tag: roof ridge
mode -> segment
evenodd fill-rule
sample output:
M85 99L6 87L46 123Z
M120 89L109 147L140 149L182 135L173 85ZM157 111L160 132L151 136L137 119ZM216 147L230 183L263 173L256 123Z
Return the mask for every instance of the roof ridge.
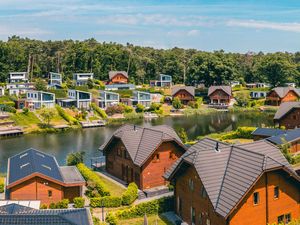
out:
M142 134L140 140L139 139L139 144L137 148L137 151L134 158L133 162L135 162L139 151L139 149L142 141L142 137L143 139L145 129L143 128Z
M253 153L264 157L265 156L267 155L262 153L257 152L247 149L240 147L243 145L240 146L234 145L234 147L240 150L244 150L242 151Z
M218 206L220 197L223 185L224 185L225 176L226 176L229 163L232 153L233 149L233 145L232 144L230 151L230 153L229 153L226 165L224 172L224 173L220 187L218 195L217 200L215 207L215 210Z

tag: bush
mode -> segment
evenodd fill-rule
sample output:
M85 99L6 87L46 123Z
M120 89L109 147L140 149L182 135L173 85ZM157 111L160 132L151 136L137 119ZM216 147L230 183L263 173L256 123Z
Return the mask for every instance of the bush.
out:
M85 203L85 199L82 197L75 197L73 200L74 204L74 208L84 208Z
M239 127L237 130L229 132L228 133L221 136L220 139L221 140L227 140L239 138L250 139L254 138L252 136L252 132L257 128L253 127Z
M160 110L161 104L159 103L151 103L151 105L149 109L150 112L155 112Z
M116 217L120 219L128 219L132 218L141 217L145 215L145 214L150 215L161 213L169 211L174 211L174 198L172 197L165 197L167 198L163 198L147 202L141 203L132 207L128 209L121 210L116 212Z
M40 209L47 209L48 208L47 204L42 204L40 207Z
M76 165L80 163L83 163L84 159L85 152L71 152L73 153L69 153L67 156L67 160L66 158L67 164L68 166L72 166Z
M28 115L29 111L29 109L25 107L22 109L23 114Z
M117 223L117 219L115 215L111 213L107 213L105 220L109 225L116 225Z
M181 109L183 106L179 98L177 97L175 97L172 102L172 106L176 109Z
M106 119L107 117L107 115L105 111L99 107L94 103L91 103L91 106L92 108L101 118Z
M4 183L4 179L1 179L0 182L0 193L3 193L4 191L4 185L5 187Z
M62 200L58 202L57 202L55 206L56 206L56 209L64 209L68 208L69 200L68 199L64 199Z
M87 167L82 163L78 163L80 164L77 164L77 167L80 172L86 181L90 181L94 182L95 186L95 190L102 196L109 196L110 194L109 190L107 190L107 189L103 183L100 178L97 174Z
M119 107L120 106L124 108L124 112L127 113L132 113L134 110L132 106L129 106L122 103L119 103Z
M56 204L54 203L50 203L49 208L50 209L56 209Z
M79 124L78 120L77 120L71 116L66 113L63 109L63 108L58 105L56 105L56 109L59 115L70 124L72 125L75 124L73 125L77 125Z
M122 199L120 197L108 196L104 196L106 197L101 197L91 198L90 201L90 206L94 208L98 208L103 206L109 208L116 207L120 207L122 204Z
M123 106L121 105L115 105L107 107L105 111L107 115L111 115L109 116L116 114L121 114L125 112L125 110Z
M125 192L123 193L122 198L122 204L125 205L129 205L131 204L137 199L138 195L138 188L136 184L134 183L130 183L127 188Z
M145 108L142 104L137 104L136 107L136 112L139 113L144 112Z

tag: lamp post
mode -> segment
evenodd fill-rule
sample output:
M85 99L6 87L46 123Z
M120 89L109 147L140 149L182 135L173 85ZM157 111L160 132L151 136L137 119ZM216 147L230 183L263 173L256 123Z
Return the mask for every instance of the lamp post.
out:
M102 222L104 222L104 208L103 197L101 200L101 204L102 218Z

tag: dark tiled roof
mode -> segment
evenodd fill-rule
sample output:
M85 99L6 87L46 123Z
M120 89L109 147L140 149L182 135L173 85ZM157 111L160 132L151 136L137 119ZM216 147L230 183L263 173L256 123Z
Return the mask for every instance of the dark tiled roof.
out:
M113 134L100 148L100 149L104 150L110 143L114 138L118 138L122 141L126 148L131 158L136 165L141 166L148 158L159 145L162 141L170 141L174 140L179 144L183 146L183 144L178 136L174 130L170 127L165 125L155 126L147 128L131 125L124 125L117 130Z
M287 130L285 133L277 135L275 135L271 137L267 138L267 140L275 144L280 145L285 143L283 142L287 142L289 143L300 139L300 128L292 130Z
M262 136L269 137L281 134L284 134L285 132L284 130L272 128L257 128L256 130L252 132L252 135Z
M109 79L112 79L115 75L120 74L124 75L127 79L128 77L128 73L124 71L110 71L109 74Z
M275 87L277 88L273 88L272 91L276 92L277 94L280 98L284 98L288 93L290 91L294 91L298 96L299 98L300 96L300 94L296 88L290 87Z
M89 210L85 208L81 209L54 209L40 210L14 204L8 204L10 205L0 206L0 224L13 225L19 224L26 225L48 225L52 224L67 225L91 225L93 224L91 216Z
M59 182L68 183L85 182L81 175L78 171L76 167L59 167L55 157L39 151L31 148L12 157L8 158L8 175L7 173L8 179L7 184L9 185L21 179L28 177L34 173L38 173L48 177Z
M251 143L233 146L218 142L218 151L216 151L217 141L205 138L194 145L179 159L165 175L166 179L171 179L179 168L182 163L187 163L194 166L204 186L215 211L223 217L227 217L229 214L264 171L268 169L273 169L282 167L286 168L296 176L294 170L292 170L286 159L283 156L278 148L272 144L264 140Z
M195 87L191 86L173 86L171 90L172 94L172 96L176 94L178 91L183 90L187 91L189 93L193 96L195 96Z
M298 108L296 109L300 109L300 102L284 102L283 104L282 102L274 117L275 120L279 120L280 119L290 112L292 110Z
M208 96L209 96L214 92L217 90L222 90L230 96L232 96L232 90L230 86L210 86L208 90Z

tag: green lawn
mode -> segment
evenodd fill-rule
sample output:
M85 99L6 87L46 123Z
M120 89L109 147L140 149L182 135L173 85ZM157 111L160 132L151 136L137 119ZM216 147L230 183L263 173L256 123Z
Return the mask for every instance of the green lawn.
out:
M110 192L112 196L118 196L120 197L123 193L125 190L125 188L123 188L120 186L112 182L106 178L100 173L97 172L97 173L101 179L102 181Z
M155 225L156 219L158 225L172 225L172 223L171 223L164 218L165 217L153 215L151 216L147 216L148 220L148 224L151 225ZM134 225L139 225L143 224L144 220L144 217L139 217L141 218L137 218L125 220L118 220L118 225L129 225L127 224Z
M55 115L54 118L51 119L50 124L55 126L56 125L67 125L68 123L60 116L55 108L53 110L55 111ZM40 114L40 110L36 110L36 112L39 116Z
M16 125L24 128L26 133L27 132L28 132L39 129L39 126L38 126L41 122L36 116L34 113L30 112L29 112L26 114L22 113L18 113L12 114L11 115L10 119L14 121Z

